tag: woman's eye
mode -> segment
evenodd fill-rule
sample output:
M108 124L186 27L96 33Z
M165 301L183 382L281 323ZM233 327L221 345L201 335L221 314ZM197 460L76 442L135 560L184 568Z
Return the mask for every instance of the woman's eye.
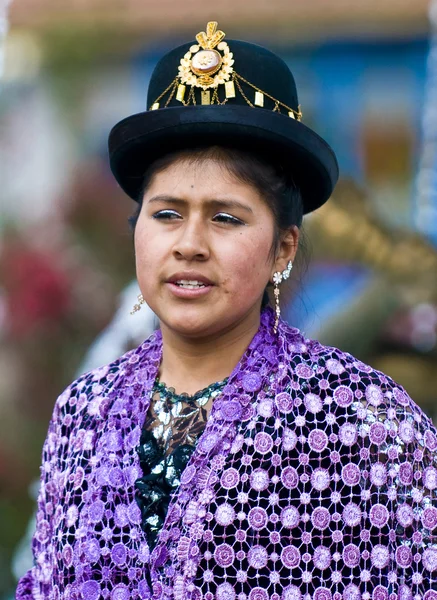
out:
M244 225L244 222L237 218L233 216L226 213L220 213L216 215L215 214L214 220L224 223L227 223L237 225Z
M153 214L153 218L155 219L162 220L173 220L181 217L181 215L175 211L174 210L170 210L166 209L168 210L163 210L156 212L158 213Z

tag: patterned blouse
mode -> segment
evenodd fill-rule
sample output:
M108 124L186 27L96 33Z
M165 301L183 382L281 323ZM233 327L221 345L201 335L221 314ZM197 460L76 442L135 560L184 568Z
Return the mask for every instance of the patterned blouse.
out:
M193 395L183 394L176 394L174 388L169 388L163 383L156 381L152 393L152 398L141 434L140 443L137 449L143 474L135 483L137 492L136 499L141 510L142 526L149 543L149 548L153 549L167 513L171 494L180 485L180 478L194 450L198 439L203 432L207 421L207 407L221 392L227 382L227 378L220 382L214 383Z

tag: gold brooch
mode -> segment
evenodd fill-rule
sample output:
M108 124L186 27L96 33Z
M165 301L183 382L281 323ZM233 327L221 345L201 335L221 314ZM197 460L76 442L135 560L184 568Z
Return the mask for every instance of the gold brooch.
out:
M193 45L180 61L179 72L180 83L177 90L176 99L183 102L187 85L202 88L201 97L202 104L211 104L211 97L209 88L217 88L221 83L226 85L226 98L235 97L235 91L233 83L230 79L233 71L233 55L227 43L223 41L225 33L217 28L218 22L208 22L205 32L201 32L196 35L197 45ZM219 103L216 92L213 96L213 102Z
M264 96L268 98L274 102L273 112L281 112L281 108L286 110L289 117L300 121L302 117L300 105L298 111L281 102L248 81L236 72L233 67L234 63L233 54L224 39L226 34L222 31L217 29L218 23L213 21L207 24L206 31L199 32L196 36L197 44L192 45L182 58L178 70L179 74L152 104L151 110L160 109L160 100L169 94L163 108L168 106L173 97L185 106L196 103L195 88L201 88L201 101L202 105L218 104L223 105L230 99L236 97L236 88L249 106L264 107ZM241 86L241 81L252 88L255 92L253 102L248 98ZM221 102L218 91L220 84L224 84L225 97ZM187 87L191 87L187 95ZM210 89L214 90L212 96Z
M229 80L233 70L232 65L234 64L233 55L230 51L229 46L223 40L226 34L222 31L217 31L217 22L208 22L206 32L201 32L196 35L197 45L193 45L180 61L179 72L180 79L183 84L196 86L204 90L224 83Z

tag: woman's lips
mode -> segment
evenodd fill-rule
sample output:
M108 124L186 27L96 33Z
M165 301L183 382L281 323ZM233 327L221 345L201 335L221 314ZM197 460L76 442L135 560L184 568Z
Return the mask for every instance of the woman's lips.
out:
M214 286L207 284L202 284L201 286L197 287L187 285L186 287L173 282L167 282L166 284L173 295L179 298L192 299L207 295L211 290Z

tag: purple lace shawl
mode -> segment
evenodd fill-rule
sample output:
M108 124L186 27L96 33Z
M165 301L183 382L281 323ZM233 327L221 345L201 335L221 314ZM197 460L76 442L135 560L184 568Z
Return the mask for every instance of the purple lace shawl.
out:
M134 482L141 474L136 448L161 357L161 337L159 331L137 348L109 365L78 378L57 400L43 451L36 531L33 539L34 567L18 582L17 600L43 599L126 600L143 598L186 600L437 600L437 433L431 422L398 384L348 354L303 338L299 331L281 322L278 336L272 335L273 315L269 309L263 312L260 329L232 374L224 391L214 402L209 420L172 501L156 548L150 553L140 525L140 512L134 497ZM150 574L154 589L149 588L146 573Z

